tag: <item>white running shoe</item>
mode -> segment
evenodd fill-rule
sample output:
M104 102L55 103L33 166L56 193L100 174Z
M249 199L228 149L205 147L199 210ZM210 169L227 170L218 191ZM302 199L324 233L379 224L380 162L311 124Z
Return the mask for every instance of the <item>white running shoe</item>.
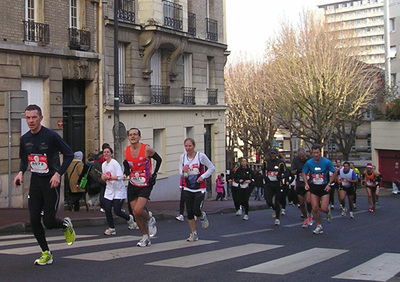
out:
M346 208L342 208L342 211L341 216L345 216L346 214Z
M275 225L279 226L280 224L280 220L278 219L275 220Z
M312 216L308 216L307 218L308 222L308 225L311 226L313 225L313 221Z
M329 208L328 211L326 215L326 219L328 223L331 223L332 219L331 211Z
M208 221L206 213L203 210L202 214L201 223L203 229L205 229L209 227L209 221Z
M307 228L308 226L308 220L304 220L303 223L302 228Z
M323 230L322 225L317 225L316 229L313 231L313 233L319 235L317 234L322 234L323 232Z
M156 235L157 231L156 223L156 219L153 217L151 212L149 212L150 219L147 223L149 235L150 237L154 237Z
M131 220L127 221L129 231L130 230L132 230L137 228L137 224L134 220L133 216L131 215L129 215L130 219Z
M116 229L114 228L109 228L105 230L104 233L104 234L109 236L114 235L116 235Z
M236 216L241 216L242 214L242 210L240 209L239 208L236 212Z
M276 217L276 212L274 210L271 215L273 219L274 218Z
M142 247L151 246L151 242L150 239L146 239L142 238L137 244L137 246Z
M286 209L282 209L281 211L281 215L286 215L285 210Z
M243 220L247 221L248 219L249 221L249 217L246 213L243 218Z
M353 212L349 212L351 220L352 219L354 219L354 213Z
M176 220L182 222L184 221L184 217L181 213L180 215L175 217Z
M198 235L196 234L190 233L189 237L187 239L188 242L191 242L198 241Z

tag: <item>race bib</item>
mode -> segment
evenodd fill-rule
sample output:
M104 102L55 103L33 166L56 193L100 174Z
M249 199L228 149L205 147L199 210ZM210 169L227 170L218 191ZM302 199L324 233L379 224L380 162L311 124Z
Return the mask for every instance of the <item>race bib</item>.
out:
M318 185L324 184L325 183L324 178L324 174L312 174L312 183Z
M368 186L374 186L375 184L375 182L374 182L369 179L368 179L366 183Z
M199 164L195 163L197 164L191 164L189 167L188 171L188 175L196 175L200 174Z
M270 181L278 181L277 176L278 176L278 172L276 171L269 171L268 170L267 175Z
M28 161L30 168L31 172L43 174L49 172L48 162L47 157L46 155L41 155L35 154L33 155L28 155Z
M131 172L129 181L130 181L131 184L135 186L142 187L148 186L146 175L146 173L144 172Z

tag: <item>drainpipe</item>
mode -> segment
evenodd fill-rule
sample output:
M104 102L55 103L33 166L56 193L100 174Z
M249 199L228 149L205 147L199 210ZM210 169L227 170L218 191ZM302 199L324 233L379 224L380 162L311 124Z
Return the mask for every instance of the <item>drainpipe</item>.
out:
M99 62L98 77L98 86L99 100L98 104L99 118L99 149L103 142L103 94L104 72L103 43L103 0L100 0L98 6L98 42L98 51L100 58Z

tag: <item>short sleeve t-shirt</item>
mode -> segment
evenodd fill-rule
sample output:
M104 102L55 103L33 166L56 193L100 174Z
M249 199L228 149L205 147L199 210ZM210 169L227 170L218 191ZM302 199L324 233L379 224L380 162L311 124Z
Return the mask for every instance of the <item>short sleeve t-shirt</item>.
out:
M319 185L326 185L328 182L329 172L335 173L335 169L331 161L324 157L323 156L319 162L315 162L314 158L311 159L306 162L303 168L302 172L306 174L310 172L310 180L312 184Z

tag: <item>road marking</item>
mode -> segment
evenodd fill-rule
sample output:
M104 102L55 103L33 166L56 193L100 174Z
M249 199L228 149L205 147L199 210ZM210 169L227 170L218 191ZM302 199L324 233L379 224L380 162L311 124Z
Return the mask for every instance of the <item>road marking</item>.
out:
M122 236L120 237L105 237L101 239L86 240L82 241L78 239L81 237L78 237L74 244L70 246L66 245L66 243L61 243L51 244L49 247L51 251L54 251L62 249L71 248L77 248L84 247L101 245L102 244L109 245L117 243L139 240L142 236ZM4 250L0 250L0 254L24 255L36 253L40 250L39 246L35 245L35 246L15 248Z
M400 270L400 254L394 253L384 253L366 262L331 278L344 279L362 280L371 281L386 281L396 275Z
M247 244L245 245L218 250L201 253L169 259L148 263L145 265L167 266L171 267L188 268L196 266L208 264L233 258L240 257L277 248L283 247L283 245L256 244Z
M240 272L262 273L265 274L274 274L283 275L294 272L299 270L324 261L347 252L348 250L333 249L319 248L313 248L313 249L301 252L278 259L246 268L238 270Z
M205 240L201 240L196 242L190 243L184 240L174 241L154 244L149 247L140 247L136 246L136 241L134 247L129 247L89 253L85 253L77 255L73 255L64 257L64 258L77 259L87 260L94 261L106 261L121 258L132 257L140 255L144 255L153 253L166 251L199 246L208 244L217 243L218 241Z
M31 234L18 234L14 235L0 235L0 241L6 240L10 240L10 239L12 240L20 238L26 238L33 237L33 235Z
M237 233L233 234L223 235L220 237L228 238L238 236L246 235L251 234L264 232L273 230L268 228L266 229L256 230L252 231Z
M37 244L37 242L33 235L29 235L29 238L22 239L10 241L0 241L0 247L3 246L17 245L22 244L33 243ZM47 243L52 242L60 240L65 240L65 236L63 235L61 236L54 236L47 238ZM78 235L78 240L83 238L98 237L98 235Z

